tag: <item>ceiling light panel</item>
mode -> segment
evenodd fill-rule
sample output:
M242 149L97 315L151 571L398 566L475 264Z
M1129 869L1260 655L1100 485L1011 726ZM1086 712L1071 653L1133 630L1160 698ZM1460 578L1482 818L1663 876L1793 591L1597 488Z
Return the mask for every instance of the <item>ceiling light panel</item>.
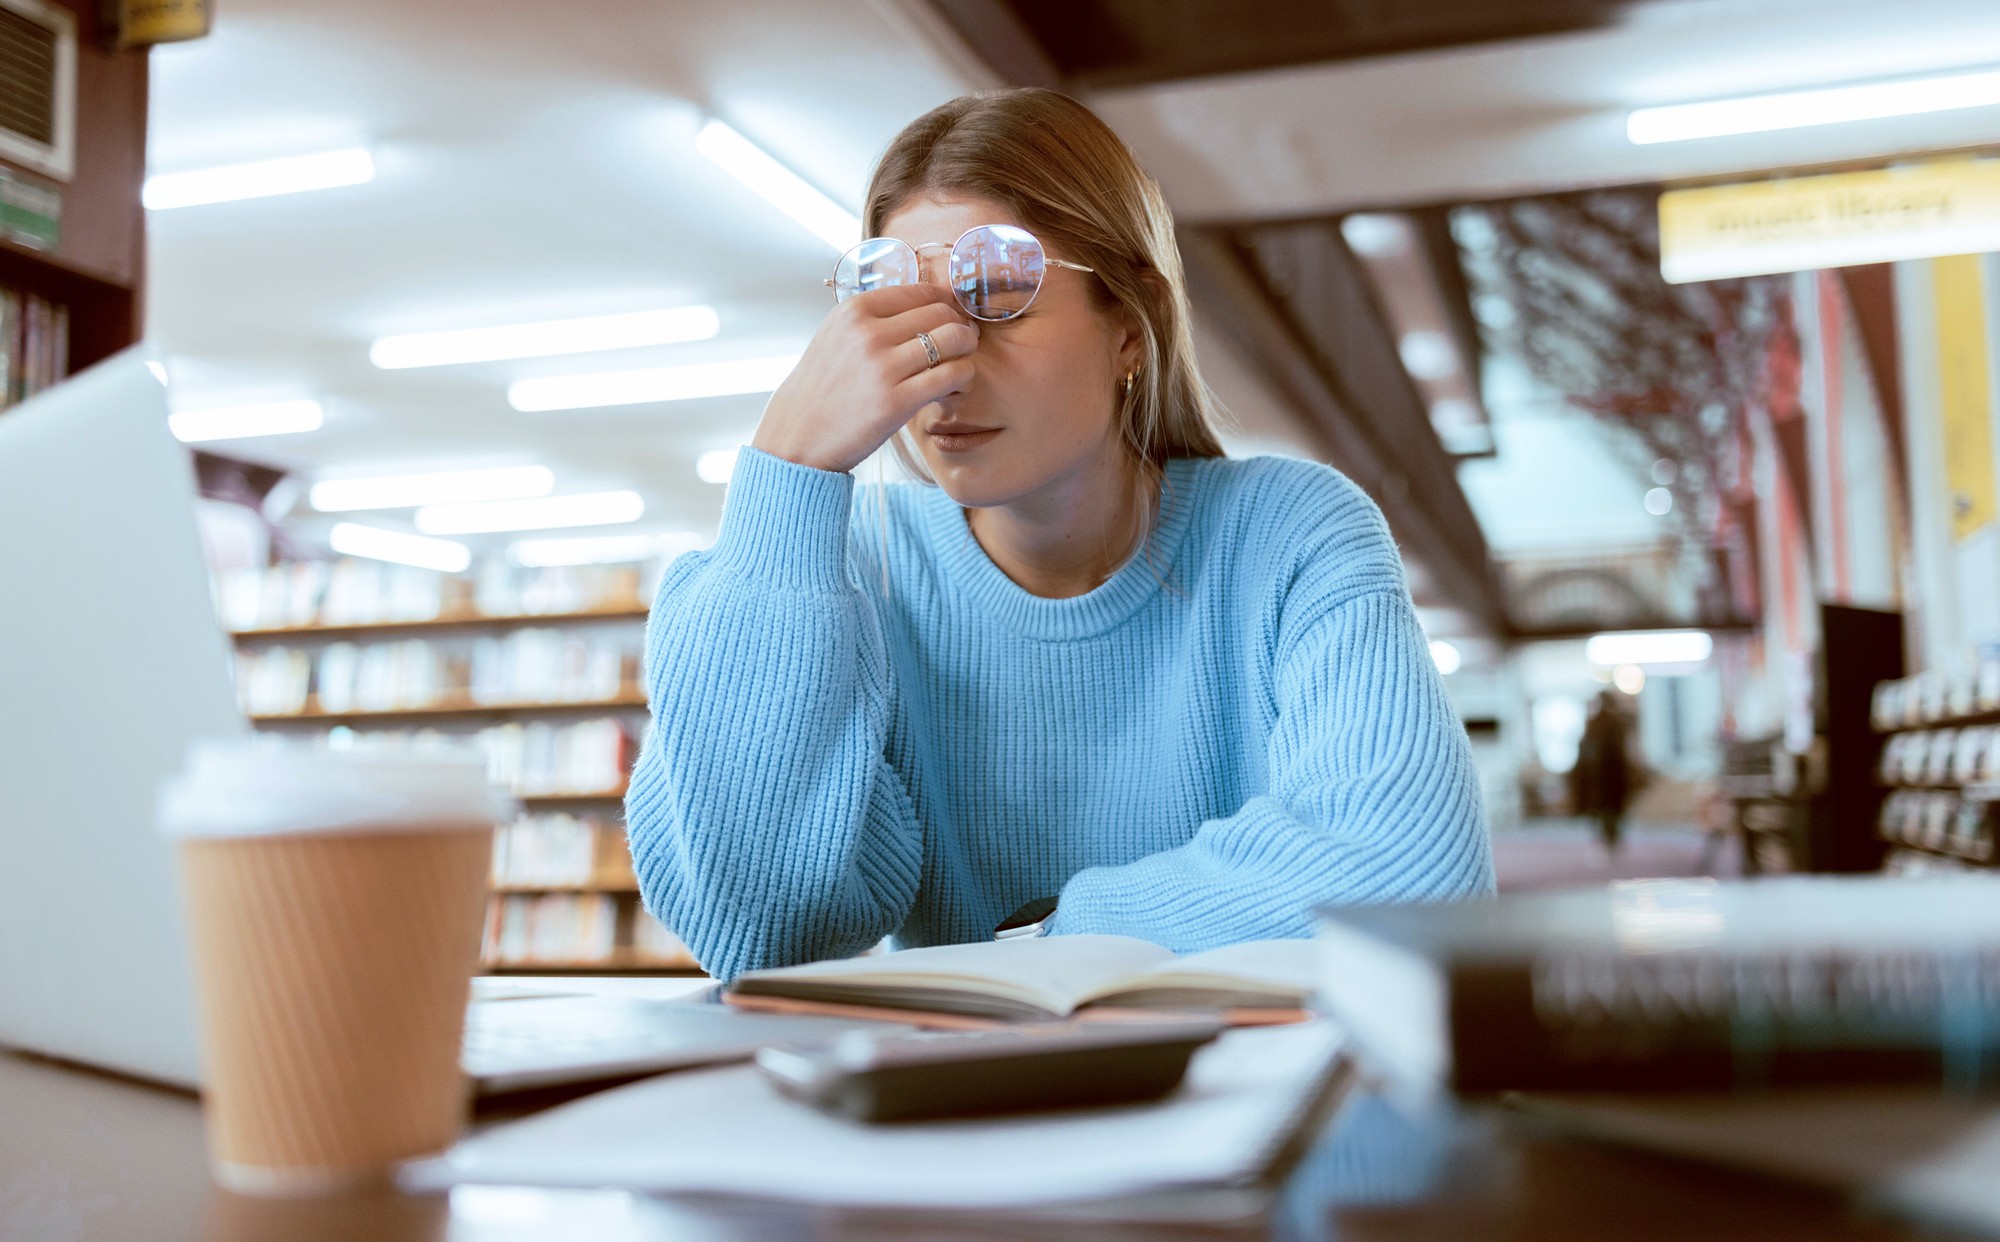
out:
M658 557L669 558L710 545L710 539L695 532L518 540L508 547L508 558L524 568L639 562Z
M372 156L366 148L350 148L319 153L147 177L142 190L142 203L148 210L162 210L297 193L367 183L375 174Z
M644 513L644 500L634 491L608 492L552 496L533 499L427 506L416 511L415 523L419 531L434 535L467 534L619 524L638 520Z
M176 439L188 443L309 432L322 427L324 419L322 408L317 401L302 399L279 402L182 411L169 414L169 426Z
M309 502L314 509L325 512L412 507L440 504L532 498L546 495L554 490L554 473L548 466L532 466L321 480L310 486Z
M2000 69L1789 92L1633 110L1627 118L1628 140L1641 145L1746 134L2000 105Z
M338 553L453 573L462 572L470 566L471 553L466 545L453 541L426 537L353 523L341 522L334 525L329 534L329 544Z
M1697 630L1677 631L1638 631L1601 633L1591 637L1585 644L1585 657L1591 663L1603 666L1696 663L1707 659L1714 646L1709 633Z
M712 339L719 330L719 318L713 307L693 306L470 329L386 336L373 342L369 358L380 369L400 369L538 357L664 345Z
M711 118L699 129L694 143L698 152L839 252L861 241L860 217L843 207L724 122Z
M731 479L738 459L739 448L704 451L696 459L696 475L702 482L713 484L727 484Z
M524 379L509 385L508 401L515 410L531 412L662 402L772 392L791 373L800 358L797 354L670 367Z

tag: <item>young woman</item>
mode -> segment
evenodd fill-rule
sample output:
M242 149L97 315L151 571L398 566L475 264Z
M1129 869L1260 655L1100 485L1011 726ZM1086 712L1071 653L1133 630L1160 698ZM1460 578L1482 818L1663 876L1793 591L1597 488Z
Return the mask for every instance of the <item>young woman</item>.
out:
M626 803L632 851L647 904L715 975L861 952L889 934L903 947L987 939L1024 902L1056 897L1047 933L1120 932L1186 951L1257 938L1309 935L1316 904L1457 898L1491 891L1491 860L1469 750L1416 622L1397 552L1378 509L1335 469L1288 459L1223 460L1197 370L1172 220L1159 191L1113 132L1080 104L1052 91L1020 90L960 98L916 120L893 141L870 182L864 242L836 270L836 304L737 461L716 545L670 566L649 622L650 727ZM895 437L906 461L935 482L856 491L853 468Z

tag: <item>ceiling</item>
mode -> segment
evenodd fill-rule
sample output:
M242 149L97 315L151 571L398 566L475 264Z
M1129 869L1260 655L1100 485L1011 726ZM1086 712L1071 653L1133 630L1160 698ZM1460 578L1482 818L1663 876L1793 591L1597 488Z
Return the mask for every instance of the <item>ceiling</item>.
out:
M1090 104L1115 125L1162 182L1183 222L1307 217L1374 206L1446 203L1549 190L1685 179L1989 144L2000 134L2000 107L1691 142L1636 146L1625 140L1624 117L1630 108L2000 64L2000 5L1988 0L1657 0L1622 8L1615 23L1596 29L1408 54L1094 91Z
M647 498L647 519L631 529L712 531L723 490L694 477L697 455L747 440L764 400L758 396L544 414L515 413L503 396L511 379L797 351L822 317L832 250L695 154L691 138L704 115L717 114L839 200L857 206L871 161L902 124L945 98L1004 79L1055 80L1077 91L1133 144L1187 226L1246 226L1580 186L1711 176L1977 144L2000 132L2000 108L1651 148L1624 141L1623 114L1630 106L2000 62L2000 5L1966 0L1272 0L1251 16L1225 0L724 0L317 4L230 0L209 40L155 50L150 165L158 173L362 143L375 150L380 174L366 186L153 214L147 332L169 361L174 405L186 408L313 395L328 411L320 432L217 444L224 453L312 477L542 462L556 468L559 492L635 487ZM1549 488L1548 481L1626 469L1613 449L1568 432L1548 393L1503 398L1493 411L1499 455L1458 469L1488 541L1502 552L1573 529L1640 536L1627 487ZM710 343L391 373L370 366L366 346L378 335L699 303L718 308L723 331ZM1236 447L1320 453L1327 440L1214 307L1196 309L1204 371L1238 421ZM1423 556L1411 558L1419 602L1437 602Z
M1636 0L1260 0L1251 19L1240 0L1005 0L1004 8L1031 35L1070 83L1090 91L1145 82L1247 72L1284 66L1355 59L1590 28L1616 20ZM952 0L940 0L947 14L959 8Z
M898 16L860 0L784 0L751 6L714 0L600 0L556 6L523 0L469 6L231 0L208 40L155 50L149 167L159 173L363 143L376 152L378 178L362 186L151 214L147 333L168 359L173 405L188 408L313 396L327 409L320 432L215 443L223 453L315 478L546 462L557 471L559 492L635 487L647 500L647 518L622 530L713 530L723 488L696 479L696 456L748 440L765 399L753 396L539 414L512 411L504 389L515 378L798 352L824 315L834 251L695 153L691 139L705 114L720 116L838 199L858 205L872 159L906 121L967 87L912 40ZM382 334L506 324L694 303L715 306L723 329L709 342L511 362L382 372L367 361L368 342ZM1246 374L1218 356L1212 369L1251 440L1289 445L1282 417L1259 398ZM404 526L407 510L365 519Z

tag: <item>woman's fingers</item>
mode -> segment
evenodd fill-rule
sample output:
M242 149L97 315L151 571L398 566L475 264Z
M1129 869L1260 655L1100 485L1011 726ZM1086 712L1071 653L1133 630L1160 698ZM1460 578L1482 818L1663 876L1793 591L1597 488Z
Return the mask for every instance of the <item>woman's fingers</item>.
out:
M921 281L913 284L883 287L855 295L842 304L856 314L871 318L887 319L916 309L941 306L949 308L954 314L958 313L956 299L950 291L935 283Z
M919 330L933 332L947 325L972 323L953 301L946 304L928 304L910 309L893 316L878 320L872 327L879 338L892 341L911 340Z
M922 339L915 335L898 347L899 357L907 359L909 365L904 369L906 373L928 369L947 360L966 356L972 353L978 344L978 330L968 324L944 324L928 333L937 355L936 363L932 362L929 352L924 349Z
M974 375L974 365L969 358L961 357L942 362L937 367L921 370L896 386L894 393L895 405L906 411L903 422L913 416L925 406L954 392L963 390L971 383Z

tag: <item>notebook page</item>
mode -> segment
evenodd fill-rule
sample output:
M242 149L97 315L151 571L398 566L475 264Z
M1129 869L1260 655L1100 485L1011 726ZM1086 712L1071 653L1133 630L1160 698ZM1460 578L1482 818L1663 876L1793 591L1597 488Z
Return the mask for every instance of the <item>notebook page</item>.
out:
M1235 944L1184 956L1128 977L1108 982L1091 996L1109 996L1151 988L1180 988L1210 986L1224 989L1237 982L1297 991L1301 998L1311 995L1318 983L1318 943L1307 939L1275 939Z
M811 981L815 983L904 988L919 987L960 988L1024 1001L1056 1013L1067 1013L1081 997L1112 982L1174 960L1170 950L1136 938L1102 935L1078 935L1031 938L907 949L888 954L747 973L739 981ZM775 988L759 988L767 994L782 994Z

